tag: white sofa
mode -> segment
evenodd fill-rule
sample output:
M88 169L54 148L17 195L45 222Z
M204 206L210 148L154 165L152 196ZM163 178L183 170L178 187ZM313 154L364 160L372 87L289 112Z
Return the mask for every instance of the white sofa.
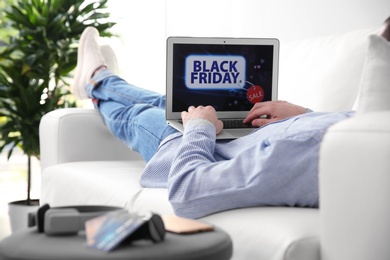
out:
M233 241L233 259L297 260L336 259L340 260L375 259L390 259L390 247L386 246L390 238L390 195L390 110L362 114L331 127L323 140L320 156L320 209L279 207L261 207L232 210L211 215L201 219L228 231ZM137 154L131 151L107 131L97 110L75 108L52 111L43 117L40 126L42 179L41 203L48 203L52 206L97 204L102 205L116 205L140 212L152 211L162 214L172 214L172 209L165 189L142 188L139 184L139 178L145 164ZM317 111L351 110L357 99L367 44L367 37L373 30L365 29L344 34L281 44L279 87L279 98L308 107Z

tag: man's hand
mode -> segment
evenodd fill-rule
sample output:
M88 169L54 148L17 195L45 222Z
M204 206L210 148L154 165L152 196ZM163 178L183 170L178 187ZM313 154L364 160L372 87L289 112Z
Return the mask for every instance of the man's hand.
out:
M194 106L190 106L188 109L188 113L187 111L183 111L181 114L181 119L182 117L184 128L188 120L201 118L209 121L214 124L214 125L216 129L216 134L218 134L222 131L223 127L223 125L222 121L218 119L215 109L211 106L199 106L195 108Z
M244 123L248 124L250 123L254 126L259 127L269 123L290 117L305 113L306 109L300 106L289 103L285 101L270 101L264 102L256 103L253 107L249 112L247 116L244 120Z

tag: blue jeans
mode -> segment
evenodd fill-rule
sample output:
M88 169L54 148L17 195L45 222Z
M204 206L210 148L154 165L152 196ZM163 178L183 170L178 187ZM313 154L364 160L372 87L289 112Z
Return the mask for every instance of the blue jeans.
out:
M98 100L98 108L109 131L121 140L133 150L141 154L141 155L147 163L153 156L157 150L162 140L172 133L176 133L178 131L168 125L165 118L165 96L148 90L139 88L129 84L124 80L105 69L91 79L97 84L89 83L86 87L89 97Z

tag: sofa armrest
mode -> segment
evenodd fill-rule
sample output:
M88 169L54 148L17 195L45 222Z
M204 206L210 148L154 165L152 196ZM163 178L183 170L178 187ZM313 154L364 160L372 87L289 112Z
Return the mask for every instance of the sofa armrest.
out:
M353 118L341 122L331 127L326 134L321 145L319 170L320 190L321 238L321 252L323 260L332 259L354 260L373 259L390 259L390 248L388 244L390 239L390 111L381 111L357 115Z
M98 111L94 109L72 108L65 108L52 111L43 116L40 123L40 140L41 166L42 170L49 166L61 163L81 161L112 160L142 160L138 153L132 151L123 143L109 132L104 123Z

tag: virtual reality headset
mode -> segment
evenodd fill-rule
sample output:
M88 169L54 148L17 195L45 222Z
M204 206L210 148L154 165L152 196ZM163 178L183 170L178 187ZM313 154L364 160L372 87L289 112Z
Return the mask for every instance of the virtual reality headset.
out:
M121 211L125 210L124 208L107 206L77 206L57 207L51 208L47 203L38 209L36 213L29 213L28 218L28 226L30 227L37 226L37 231L51 236L66 235L77 235L79 231L84 230L86 221L114 211ZM143 219L143 224L138 227L131 235L129 238L130 240L149 239L155 242L159 242L163 240L165 236L165 227L161 217L156 214L151 214Z

